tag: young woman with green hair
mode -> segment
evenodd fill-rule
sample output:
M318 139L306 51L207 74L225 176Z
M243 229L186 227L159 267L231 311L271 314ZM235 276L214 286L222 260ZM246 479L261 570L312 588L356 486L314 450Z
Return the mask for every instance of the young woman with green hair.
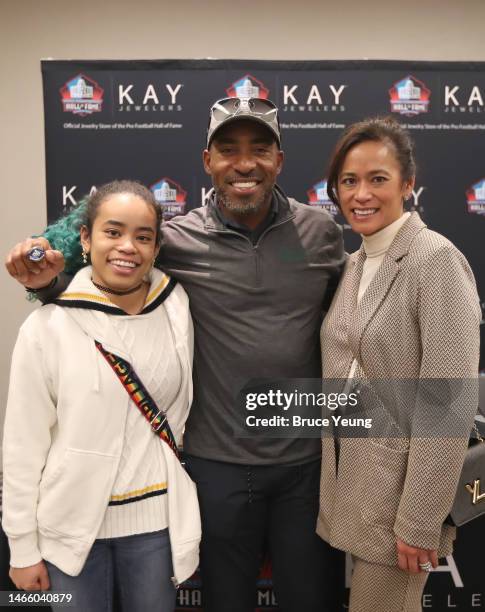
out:
M189 577L197 567L200 523L195 487L180 463L177 448L189 410L192 393L192 327L187 296L180 285L153 266L160 246L161 211L151 192L137 182L115 181L100 188L72 213L47 229L46 238L64 253L67 271L75 275L67 289L52 303L33 312L22 326L13 355L4 437L4 505L3 524L11 550L11 579L20 590L49 589L74 594L76 611L93 612L111 610L115 594L123 609L171 611L175 606L176 585Z

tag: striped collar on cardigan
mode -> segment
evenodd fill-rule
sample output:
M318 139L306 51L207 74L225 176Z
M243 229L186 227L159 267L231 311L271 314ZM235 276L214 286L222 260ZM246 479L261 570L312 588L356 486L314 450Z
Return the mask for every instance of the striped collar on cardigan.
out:
M91 266L86 266L77 273L68 287L63 293L58 296L54 303L59 306L71 308L82 308L101 311L109 314L118 315L126 315L128 314L112 302L108 297L95 287L91 280L92 269ZM151 285L143 308L139 314L145 314L154 310L169 296L176 284L176 281L164 273L157 269L153 269L151 273Z

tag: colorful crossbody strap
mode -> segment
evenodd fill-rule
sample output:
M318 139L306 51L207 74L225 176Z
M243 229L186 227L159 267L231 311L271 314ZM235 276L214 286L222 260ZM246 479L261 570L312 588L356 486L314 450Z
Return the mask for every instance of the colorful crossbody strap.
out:
M119 356L104 349L101 343L95 340L95 345L104 357L137 407L149 423L155 434L168 444L179 460L180 458L176 442L165 414L161 411L133 369L130 363Z

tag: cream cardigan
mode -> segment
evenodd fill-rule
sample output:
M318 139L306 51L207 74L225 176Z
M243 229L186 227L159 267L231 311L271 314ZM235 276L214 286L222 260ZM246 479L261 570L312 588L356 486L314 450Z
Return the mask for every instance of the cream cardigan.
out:
M12 567L27 567L45 558L70 575L77 575L81 570L103 519L116 475L121 454L127 410L134 409L127 393L94 344L96 338L105 348L130 362L130 357L110 322L110 315L120 310L92 286L90 268L84 268L77 274L64 294L53 304L43 307L32 313L21 327L13 356L4 435L4 502L3 527L9 539ZM197 567L200 535L200 519L195 486L168 446L161 441L167 467L169 525L175 580L179 583L189 577ZM187 297L183 288L158 270L154 270L151 287L143 313L164 307L169 318L182 370L182 383L179 393L170 410L170 424L176 439L180 440L192 398L192 367L193 333Z

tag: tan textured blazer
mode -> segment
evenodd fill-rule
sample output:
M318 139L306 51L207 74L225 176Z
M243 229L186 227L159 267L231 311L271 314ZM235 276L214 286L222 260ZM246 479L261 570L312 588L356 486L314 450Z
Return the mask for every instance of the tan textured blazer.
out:
M413 213L395 237L381 265L358 305L357 297L365 256L363 248L351 255L336 295L321 330L323 378L347 378L353 358L358 360L355 378L371 379L475 378L478 374L480 307L473 275L465 258L445 237L427 229L417 213ZM317 533L331 544L368 561L393 565L397 563L396 535L410 545L437 550L443 555L451 551L455 529L443 524L453 501L467 443L465 439L410 437L340 438L338 462L334 440L328 437L323 439L320 509L317 526ZM468 395L460 410L467 427L471 427L479 397L473 392Z

